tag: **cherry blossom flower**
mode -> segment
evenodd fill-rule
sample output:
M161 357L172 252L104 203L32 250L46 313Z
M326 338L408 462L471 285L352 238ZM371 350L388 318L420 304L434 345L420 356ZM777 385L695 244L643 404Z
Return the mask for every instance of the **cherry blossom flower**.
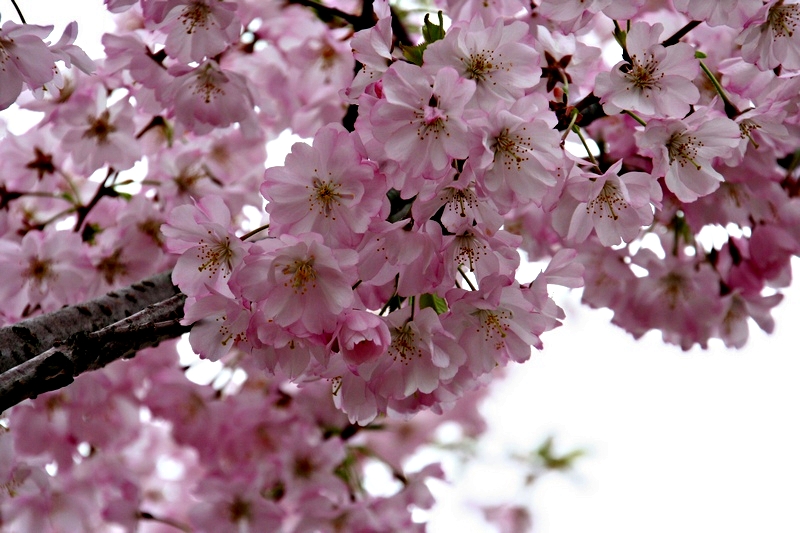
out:
M603 246L614 246L623 241L627 243L636 238L642 227L650 225L653 220L653 210L650 203L658 205L661 198L661 189L656 180L651 175L640 172L631 172L619 175L623 160L618 160L602 176L583 172L572 175L566 184L566 191L574 200L573 202L563 201L556 209L554 224L569 241L581 242L587 238L593 229Z
M419 174L428 169L442 171L450 164L451 158L466 158L468 154L469 138L466 124L462 118L464 107L475 92L475 81L462 79L455 70L449 67L441 68L431 80L421 68L407 63L398 62L392 65L382 77L383 98L375 103L369 118L375 139L382 143L387 158L399 162L408 174Z
M367 229L371 219L377 215L386 204L386 197L379 186L381 175L376 173L373 165L363 159L354 143L357 139L342 128L328 126L318 132L311 147L303 143L296 143L283 166L267 169L261 189L263 195L268 202L266 209L270 216L270 233L277 235L288 233L297 234L311 232L320 233L330 244L349 246L358 243Z
M461 348L452 335L445 330L436 312L430 308L416 309L412 318L410 306L389 314L387 319L392 339L386 358L389 367L373 373L373 387L378 394L387 398L404 399L417 392L426 394L435 391L440 383L454 377L458 369L466 361L466 352Z
M0 284L0 297L3 303L0 309L4 314L19 318L36 310L51 311L66 303L78 303L86 291L84 280L91 268L78 235L73 232L62 234L51 232L46 233L31 231L24 236L20 242L0 238L0 268L4 273L5 283Z
M508 232L501 230L491 235L484 234L480 226L475 226L452 236L446 236L442 252L445 257L445 264L447 279L456 282L461 277L459 269L464 272L468 271L474 273L479 283L485 276L496 275L512 276L519 265L519 255L517 251L521 238Z
M358 270L360 279L372 284L381 285L392 282L397 278L397 295L408 296L436 291L444 279L445 268L441 252L443 245L442 233L438 225L432 221L427 221L416 231L408 231L404 229L407 224L404 220L393 224L385 223L374 224L360 248Z
M214 361L219 360L234 348L239 347L248 340L246 332L253 314L237 300L227 297L212 289L210 293L197 299L196 301L188 300L185 305L183 323L193 325L189 337L189 341L195 353L204 358Z
M531 353L531 346L541 349L542 345L539 335L548 329L547 322L538 312L529 300L524 297L519 286L505 276L497 276L490 279L485 279L478 291L463 291L455 288L448 292L447 297L453 316L453 331L457 338L459 345L468 347L466 367L472 375L476 377L489 372L498 365L504 366L510 361L522 362L528 359Z
M463 78L474 80L476 84L475 100L479 106L491 108L497 98L513 101L523 95L526 89L532 87L538 82L540 72L538 55L534 49L523 41L528 32L528 26L519 20L506 26L500 18L492 27L485 27L481 18L477 17L472 19L468 25L457 24L449 28L444 38L428 46L424 54L424 68L434 73L447 66L456 69Z
M633 263L649 271L647 277L637 278L635 283L627 288L628 294L626 312L615 316L614 322L628 324L628 329L638 336L653 328L661 329L663 336L687 350L695 343L705 346L722 312L722 304L719 294L719 278L708 263L697 261L690 257L669 255L662 261L651 250L642 248L632 257ZM705 320L696 320L701 315Z
M659 22L651 26L643 22L635 22L626 36L626 44L630 59L616 64L608 73L602 72L597 75L595 93L601 99L605 111L611 115L626 109L646 116L670 117L687 115L690 105L699 102L699 92L692 82L700 70L690 44L680 42L667 48L658 43L664 28Z
M175 68L171 72L176 78L168 88L157 96L162 104L173 107L176 118L186 128L198 134L209 133L213 128L225 127L238 122L246 135L257 135L255 127L254 102L247 79L240 74L222 69L216 61L207 60L193 69Z
M537 95L531 95L519 99L509 108L499 103L486 118L474 121L474 126L483 130L483 141L471 150L467 168L476 175L482 196L490 198L504 213L514 207L531 202L540 206L549 190L555 189L565 179L561 169L564 163L563 155L559 147L560 143L559 134L553 129L555 125L554 117L545 111L547 104Z
M653 175L664 176L667 187L683 202L691 202L716 190L723 177L713 166L714 158L729 156L742 140L739 128L732 120L722 117L709 117L708 107L684 119L650 120L644 131L636 134L637 143L645 154L653 157Z
M354 104L364 91L366 86L377 81L387 69L393 60L392 53L392 31L391 26L392 20L390 10L385 8L384 13L373 27L356 32L350 42L353 52L353 57L362 65L349 87L343 92ZM376 1L373 8L378 8L381 3ZM388 9L388 3L384 4Z
M388 328L383 320L375 314L354 309L343 312L334 335L336 351L340 353L348 364L356 366L373 360L385 352L390 342L390 336Z
M785 69L794 70L800 69L800 35L797 31L797 27L800 22L800 5L794 3L785 4L783 0L773 0L762 7L756 15L745 24L745 28L736 40L737 44L741 45L741 56L744 60L754 64L762 70L767 70L781 67Z
M157 27L166 34L165 50L168 55L184 63L199 62L218 55L239 38L241 26L235 12L237 8L237 2L200 0L175 0L164 3L169 5L163 9L164 15Z
M283 235L276 239L254 245L235 281L244 298L260 303L266 317L299 334L331 332L335 329L337 317L354 301L351 287L354 282L356 255L354 251L345 249L332 249L324 245L320 234L309 233L298 236Z
M68 24L58 42L50 46L50 50L56 58L62 61L67 68L71 68L73 65L85 73L90 74L95 70L95 64L83 50L74 44L78 33L78 27L77 23L73 21ZM55 77L57 81L54 86L58 88L63 87L63 79L58 71Z
M206 477L198 487L195 496L201 501L192 506L190 513L191 522L198 532L207 533L240 533L244 531L280 531L284 513L276 504L262 496L261 489L253 475L245 474L232 479L211 475Z
M424 185L431 184L420 192L412 207L413 218L420 224L426 222L436 215L439 210L443 208L440 218L441 224L450 232L454 234L468 230L475 224L479 225L486 234L490 235L495 233L503 224L503 219L494 203L492 197L479 198L476 190L475 181L466 177L466 172L451 181L444 180L440 183L427 179Z
M10 106L17 98L25 85L31 88L38 88L51 81L55 74L54 56L42 39L48 37L52 30L52 26L20 25L7 20L0 29L0 109L4 109Z
M583 25L582 19L585 20L589 16L602 10L610 4L612 0L589 0L588 2L581 0L569 0L565 1L553 0L543 0L539 6L542 15L548 19L561 23L563 33L570 33L569 29Z
M125 97L107 107L107 98L104 88L98 87L95 92L72 96L66 109L60 115L56 130L61 132L62 141L71 154L72 163L78 171L89 174L107 164L117 170L130 169L141 156L141 148L135 139L134 108Z
M166 246L169 251L182 254L173 272L173 281L187 294L193 296L205 293L207 286L226 294L230 293L227 282L234 269L242 260L245 254L246 247L229 229L231 222L230 211L221 198L214 196L206 196L192 205L179 206L171 211L165 224L161 229L167 239Z
M739 29L763 6L761 0L716 0L712 1L700 0L673 0L673 4L678 11L684 13L692 20L702 20L713 26L726 25Z

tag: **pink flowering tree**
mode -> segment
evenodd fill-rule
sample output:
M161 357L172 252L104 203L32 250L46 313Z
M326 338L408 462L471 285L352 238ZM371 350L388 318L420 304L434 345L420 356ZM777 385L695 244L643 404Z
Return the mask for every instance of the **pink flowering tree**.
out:
M570 320L547 292L552 285L580 288L585 305L612 309L614 324L638 337L653 329L684 350L717 338L733 349L743 347L753 324L770 333L772 310L791 281L790 259L800 253L800 4L785 0L538 0L440 0L427 16L383 0L105 0L117 23L102 39L104 54L91 58L75 44L77 24L53 36L52 27L26 24L22 11L4 13L0 34L0 108L38 113L37 123L24 133L0 133L0 527L9 532L139 531L254 532L423 531L411 512L434 504L425 481L444 476L438 465L407 472L404 461L435 438L436 428L448 420L475 438L485 429L476 407L486 384L511 362L523 363L547 342L547 332ZM382 463L398 483L391 495L370 493L361 480L370 463ZM268 145L287 129L303 138L281 164L266 169ZM485 510L507 532L526 531L530 521L522 509ZM182 335L198 358L217 363L206 386L189 379L196 361L176 348ZM572 457L558 458L546 442L539 455L545 468L560 468ZM542 266L534 278L519 274L520 252Z

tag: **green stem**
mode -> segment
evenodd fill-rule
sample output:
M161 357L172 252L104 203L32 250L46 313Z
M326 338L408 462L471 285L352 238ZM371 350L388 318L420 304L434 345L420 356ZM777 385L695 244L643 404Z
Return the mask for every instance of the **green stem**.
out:
M572 131L577 134L587 153L588 158L592 164L594 164L599 170L600 168L597 161L592 154L588 145L578 126L574 125L572 128Z
M570 121L567 127L562 135L561 140L562 145L569 133L576 125L577 119L579 113L577 107L572 109L570 116Z
M623 110L622 112L628 115L635 120L641 125L646 127L647 123L640 117L634 113L628 110Z
M613 35L615 39L622 48L622 54L623 60L629 63L631 62L631 58L627 50L626 40L627 34L626 32L622 30L618 22L614 19L614 30ZM627 26L626 25L627 30L631 29Z
M727 116L732 119L741 114L741 112L729 99L725 91L722 87L717 79L703 62L704 61L699 61L701 68L710 80L716 91L720 96L724 103L725 111Z

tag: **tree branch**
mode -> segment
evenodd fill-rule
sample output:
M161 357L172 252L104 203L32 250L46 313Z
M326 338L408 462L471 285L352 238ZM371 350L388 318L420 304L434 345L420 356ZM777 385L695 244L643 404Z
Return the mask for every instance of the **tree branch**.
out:
M189 330L190 326L181 325L179 321L183 316L183 307L186 295L179 293L146 308L132 315L93 332L78 331L59 343L0 375L0 413L28 398L34 398L43 393L60 389L68 385L81 373L98 369L119 358L134 356L141 349L158 345L162 341L174 338Z
M54 312L28 319L0 329L0 372L4 372L38 355L74 334L81 332L89 332L98 330L132 315L148 306L167 299L180 292L171 282L171 272L165 272L84 303L66 307Z

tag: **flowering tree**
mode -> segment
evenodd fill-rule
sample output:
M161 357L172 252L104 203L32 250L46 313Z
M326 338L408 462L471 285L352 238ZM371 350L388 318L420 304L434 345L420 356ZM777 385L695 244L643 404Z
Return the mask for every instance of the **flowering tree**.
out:
M738 349L747 341L750 318L767 332L774 328L770 312L791 280L790 259L800 251L800 184L797 177L800 91L800 5L779 0L544 0L540 2L443 0L420 20L410 7L375 1L105 0L118 28L102 37L106 56L93 61L74 44L78 26L70 24L55 43L50 28L6 20L0 29L0 109L15 105L42 114L35 128L0 140L0 400L0 528L13 532L76 531L423 531L410 512L432 504L425 480L443 475L437 466L405 473L402 463L448 419L474 437L484 429L474 404L495 368L525 361L565 316L548 294L548 285L582 287L585 304L613 309L613 322L637 337L654 328L683 349L717 338ZM209 386L186 380L174 340L186 331L194 352L224 368ZM386 463L401 486L390 496L369 494L359 482L369 459ZM265 169L266 144L288 129L310 141L296 144L282 165ZM516 279L520 248L546 267L534 279Z

